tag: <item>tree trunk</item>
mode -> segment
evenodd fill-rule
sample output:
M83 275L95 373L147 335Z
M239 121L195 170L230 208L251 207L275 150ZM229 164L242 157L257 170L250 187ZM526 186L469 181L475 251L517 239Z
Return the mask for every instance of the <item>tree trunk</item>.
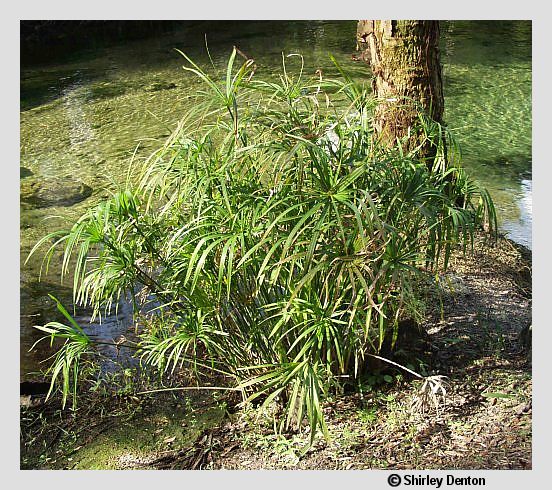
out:
M418 114L422 112L438 123L442 123L444 105L439 47L439 21L402 20L360 20L357 29L357 48L363 51L361 58L369 62L374 76L372 84L374 93L380 103L376 110L374 122L375 133L385 146L395 146L398 138L407 151L421 145L420 156L432 160L436 153L436 141L426 141L419 124ZM436 138L442 138L439 133Z

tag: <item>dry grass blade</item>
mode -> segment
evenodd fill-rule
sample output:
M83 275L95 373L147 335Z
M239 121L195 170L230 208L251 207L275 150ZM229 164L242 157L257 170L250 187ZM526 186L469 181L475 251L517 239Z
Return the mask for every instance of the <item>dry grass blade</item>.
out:
M446 381L447 377L442 375L437 375L433 376L429 376L424 378L422 385L417 393L414 397L411 406L412 412L427 413L434 407L438 415L440 409L446 402L447 388L451 385Z

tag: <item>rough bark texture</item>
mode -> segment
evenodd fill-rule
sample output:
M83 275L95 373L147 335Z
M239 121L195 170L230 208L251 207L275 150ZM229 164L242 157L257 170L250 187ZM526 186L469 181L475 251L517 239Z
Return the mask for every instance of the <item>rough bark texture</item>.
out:
M417 124L418 112L422 110L435 121L442 122L444 105L439 47L439 21L404 20L360 20L357 26L357 46L362 52L361 58L369 63L373 73L373 90L380 103L376 111L374 126L376 133L384 144L395 145L398 138L410 136L405 148L410 149L421 143L421 134L413 130ZM435 146L427 142L422 151L422 155L430 158L435 155Z

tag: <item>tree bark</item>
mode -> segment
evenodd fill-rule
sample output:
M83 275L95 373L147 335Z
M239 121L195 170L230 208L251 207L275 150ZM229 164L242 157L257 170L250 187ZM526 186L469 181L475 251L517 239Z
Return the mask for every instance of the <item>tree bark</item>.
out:
M407 151L421 145L420 156L430 159L434 159L436 152L436 141L424 141L424 136L419 126L418 116L421 111L438 123L442 123L444 104L439 46L439 21L401 20L359 20L357 30L357 48L363 51L361 58L368 61L374 76L372 84L373 91L379 102L375 112L374 127L378 139L386 146L394 146L399 139Z

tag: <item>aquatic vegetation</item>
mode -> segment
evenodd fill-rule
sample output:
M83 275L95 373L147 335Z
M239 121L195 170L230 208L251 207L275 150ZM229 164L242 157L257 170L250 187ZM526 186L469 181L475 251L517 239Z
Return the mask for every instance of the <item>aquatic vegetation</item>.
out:
M250 72L254 65L249 59L235 70L236 51L232 52L225 75L211 75L187 58L187 68L202 81L204 101L188 113L173 136L146 163L138 186L128 186L84 214L70 228L44 236L31 253L48 244L46 267L56 249L63 247L62 276L72 275L75 304L92 307L96 316L112 309L128 294L133 298L137 315L149 304L151 313L142 315L138 353L143 363L165 372L186 366L199 376L210 372L226 376L229 388L242 391L244 402L278 402L283 406L282 427L298 426L306 418L313 438L318 429L327 435L321 404L327 393L369 371L368 356L379 353L385 341L395 343L400 321L417 316L420 278L446 268L452 250L460 244L467 250L477 229L484 225L496 232L496 217L490 195L470 180L455 160L457 154L450 134L446 145L440 140L443 128L421 116L419 122L428 138L437 148L437 158L429 163L412 152L379 147L372 137L372 116L375 104L368 87L356 84L337 65L341 78L305 77L300 56L290 55L292 61L300 61L301 67L291 74L285 58L279 81L260 80Z

